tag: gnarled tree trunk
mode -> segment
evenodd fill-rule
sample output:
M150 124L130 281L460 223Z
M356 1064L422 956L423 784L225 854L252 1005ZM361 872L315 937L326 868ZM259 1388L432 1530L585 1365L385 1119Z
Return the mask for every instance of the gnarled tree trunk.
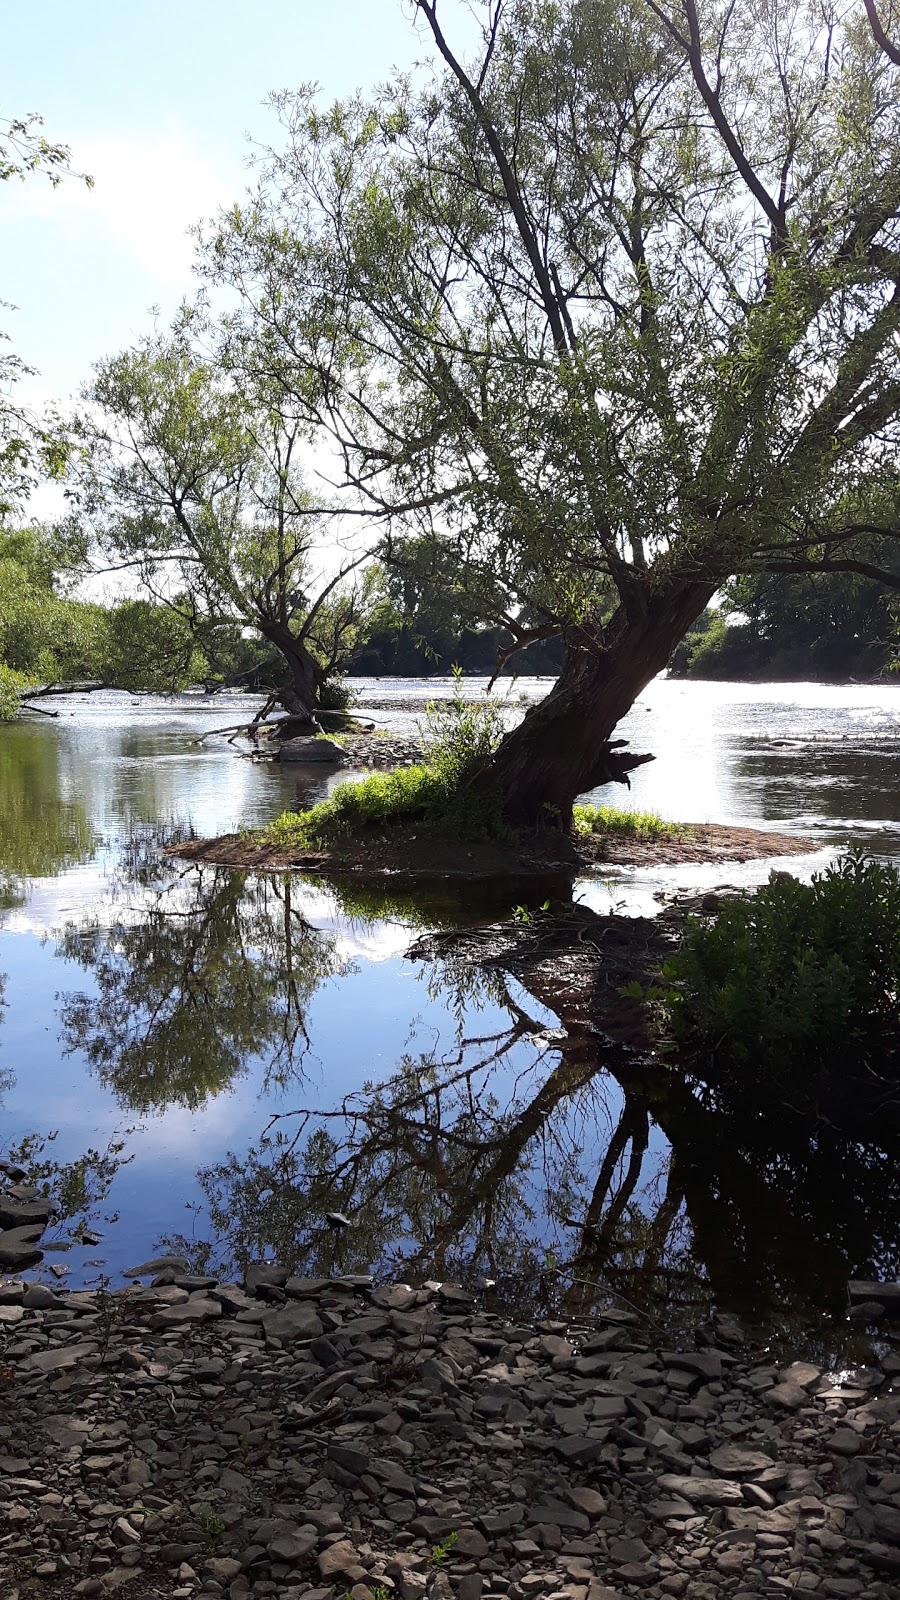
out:
M286 625L277 622L259 625L261 633L283 655L289 676L280 695L282 706L293 717L300 719L296 732L301 735L307 727L310 733L319 732L319 726L315 717L321 674L319 666L302 641L295 636Z
M499 792L505 819L514 826L571 825L572 806L577 796L606 782L625 781L628 769L640 760L609 749L611 736L642 690L666 665L673 649L715 593L717 584L697 581L650 592L641 616L629 616L621 605L610 621L601 647L570 639L565 667L550 694L527 713L522 723L505 737L481 780Z

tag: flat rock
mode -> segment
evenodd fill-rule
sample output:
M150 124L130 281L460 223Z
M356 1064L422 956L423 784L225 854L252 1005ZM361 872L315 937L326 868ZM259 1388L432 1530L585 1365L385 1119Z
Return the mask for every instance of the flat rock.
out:
M575 1434L571 1434L553 1441L553 1448L564 1461L575 1464L585 1464L599 1459L606 1445L606 1435L595 1437Z
M52 1215L55 1208L52 1201L44 1198L21 1201L9 1196L0 1196L0 1229L11 1230L20 1227L36 1226L42 1229Z
M724 1368L723 1359L720 1353L714 1350L688 1352L674 1351L661 1351L661 1358L665 1366L697 1375L707 1381L716 1381L721 1379Z
M727 1478L751 1478L760 1474L775 1464L772 1457L763 1452L732 1445L723 1445L710 1453L709 1462L716 1472Z
M154 1276L159 1273L168 1270L180 1272L188 1272L190 1264L184 1257L169 1254L156 1257L124 1271L122 1275L127 1278L137 1278L145 1276Z
M245 1272L244 1286L248 1295L255 1296L259 1290L271 1287L283 1287L287 1282L289 1275L288 1270L275 1263L265 1262L250 1265Z
M851 1280L848 1285L848 1295L852 1304L874 1300L892 1310L900 1311L900 1282L895 1281L880 1283L874 1280Z
M743 1495L740 1485L724 1479L696 1477L688 1475L665 1474L658 1478L657 1483L660 1489L697 1505L713 1505L722 1506L743 1504Z
M301 737L280 742L277 758L282 762L320 764L339 766L346 764L347 757L343 747L326 738L314 736L305 738Z
M14 1271L23 1270L43 1260L43 1252L36 1246L44 1231L42 1223L29 1226L20 1226L0 1233L0 1268Z
M293 1301L268 1313L262 1318L262 1324L268 1337L285 1342L291 1342L301 1339L311 1339L321 1337L324 1331L323 1324L313 1307L301 1301Z
M809 1402L809 1397L804 1389L794 1382L781 1382L766 1392L765 1397L769 1403L783 1410L790 1411L798 1410Z
M27 1372L32 1371L46 1373L72 1367L82 1360L97 1353L98 1345L94 1342L84 1342L35 1352L20 1361L20 1369Z
M357 1552L353 1544L348 1539L331 1545L319 1554L318 1563L321 1577L326 1580L342 1577L348 1578L355 1582L365 1578L365 1569L361 1566Z
M282 1561L292 1565L306 1556L317 1546L319 1536L316 1527L311 1524L303 1524L295 1528L279 1532L268 1545L268 1554L274 1561Z
M792 1384L804 1389L809 1389L822 1376L822 1369L810 1363L801 1361L795 1361L779 1373L779 1377L782 1383Z

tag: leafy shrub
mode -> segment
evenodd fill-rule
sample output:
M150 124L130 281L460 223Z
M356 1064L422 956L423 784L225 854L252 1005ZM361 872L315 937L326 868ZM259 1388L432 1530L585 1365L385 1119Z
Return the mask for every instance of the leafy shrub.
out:
M778 872L751 898L722 900L714 921L694 921L679 953L666 965L666 975L678 985L668 996L668 1012L676 1037L703 1052L710 1083L727 1084L730 1097L759 1103L758 1091L781 1090L785 1103L807 1112L828 1099L858 1098L861 1084L878 1095L900 1066L900 876L895 869L866 859L861 851L850 851L807 885Z
M454 686L452 695L443 701L429 702L426 708L426 725L422 732L428 766L439 773L448 789L457 789L476 771L485 764L499 744L505 731L500 710L491 701L471 702L466 700L463 693L463 673L456 665L453 670Z
M346 711L352 702L352 690L345 680L339 677L332 677L327 679L320 685L318 693L318 705L321 710Z

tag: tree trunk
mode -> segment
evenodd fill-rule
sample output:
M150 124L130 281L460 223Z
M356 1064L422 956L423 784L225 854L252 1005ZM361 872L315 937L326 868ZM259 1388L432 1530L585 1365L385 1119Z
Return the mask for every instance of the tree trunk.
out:
M284 625L276 622L259 626L261 633L283 656L288 672L287 680L280 694L281 703L287 714L301 719L297 732L302 733L306 723L311 733L320 731L315 717L321 673L318 664L302 642Z
M602 646L590 647L577 639L570 640L565 667L550 694L527 713L522 723L506 736L480 781L499 793L506 821L517 827L556 825L566 828L571 824L572 806L578 795L609 781L627 782L627 770L641 759L610 751L609 738L643 689L666 665L673 649L710 600L717 585L695 581L650 595L641 619L627 617L621 605L609 623Z

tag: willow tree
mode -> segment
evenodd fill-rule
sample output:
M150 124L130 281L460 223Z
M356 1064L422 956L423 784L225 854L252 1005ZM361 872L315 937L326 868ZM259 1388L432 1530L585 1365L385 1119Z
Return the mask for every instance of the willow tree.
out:
M312 728L323 682L345 664L374 593L365 577L355 588L349 580L363 558L345 556L309 491L302 461L308 430L290 395L258 373L250 376L229 363L220 328L187 311L169 333L151 335L138 346L100 364L86 392L92 411L79 423L85 449L79 465L81 511L111 565L134 568L151 594L204 636L224 626L243 627L262 636L283 661L286 679L279 696L285 709Z
M471 61L454 52L438 0L417 0L418 25L433 48L433 75L320 111L311 90L278 97L286 138L267 158L252 202L223 218L206 243L206 273L238 294L236 323L265 329L258 362L293 393L311 429L328 437L341 455L346 493L383 520L385 545L409 533L452 547L459 586L503 591L494 615L522 641L556 632L566 640L566 664L554 689L503 742L489 772L511 820L533 822L629 766L609 751L614 728L719 587L737 572L860 569L860 530L894 537L900 529L900 487L894 457L900 401L900 77L864 13L800 0L708 0L492 0L483 7L483 44Z

